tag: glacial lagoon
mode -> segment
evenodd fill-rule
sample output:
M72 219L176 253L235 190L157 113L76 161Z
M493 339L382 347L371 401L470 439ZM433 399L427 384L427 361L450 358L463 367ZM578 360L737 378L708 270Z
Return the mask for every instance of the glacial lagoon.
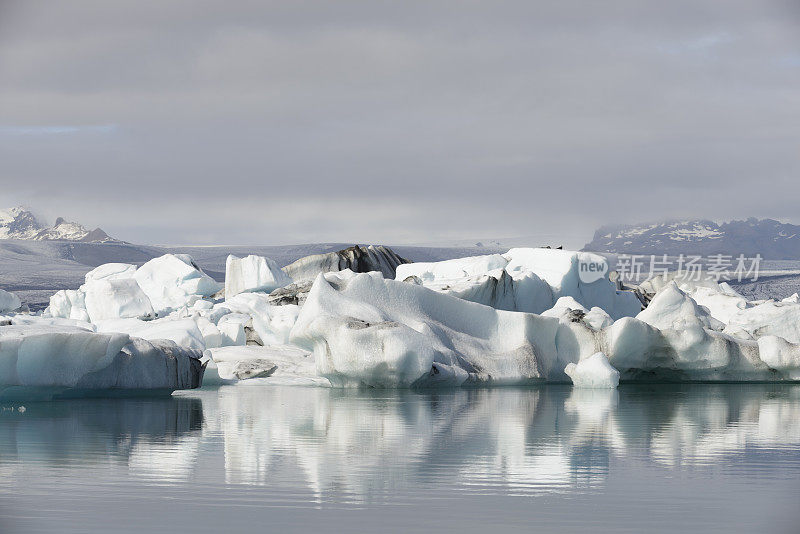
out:
M450 389L435 391L357 390L240 385L190 391L158 399L100 399L1 405L0 410L0 533L174 532L491 532L495 530L553 532L798 532L800 524L800 384L746 384L623 385L617 390L582 390L556 384L534 388Z

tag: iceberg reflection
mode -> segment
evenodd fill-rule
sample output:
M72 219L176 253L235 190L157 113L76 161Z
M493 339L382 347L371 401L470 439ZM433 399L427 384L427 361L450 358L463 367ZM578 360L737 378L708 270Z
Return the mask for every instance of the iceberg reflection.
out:
M142 475L162 480L183 480L190 474L196 464L203 425L203 404L198 398L168 398L154 399L110 399L76 400L42 403L29 403L21 412L18 406L4 406L0 414L0 464L3 474L9 475L24 468L44 467L52 465L65 469L102 465L125 466L131 475ZM7 477L3 477L9 484L14 482Z
M225 475L227 484L275 485L292 476L288 470L295 467L319 501L387 501L399 490L445 486L467 492L529 494L589 488L604 484L613 457L643 459L654 465L674 466L712 464L744 451L800 445L800 387L788 385L693 385L628 387L617 390L584 390L552 386L535 389L485 389L427 393L350 391L296 388L224 387L203 397L204 411L217 414L208 421L208 430L219 430L224 443Z
M334 389L278 387L239 384L166 399L118 399L31 403L24 412L6 406L0 413L0 493L12 494L17 483L35 484L39 473L64 473L77 476L84 470L111 482L126 476L153 485L196 482L228 489L262 487L277 499L298 499L311 503L384 503L435 498L448 499L467 494L520 495L588 492L607 485L610 471L633 466L675 470L737 465L764 470L762 475L779 476L772 462L730 462L737 457L797 450L800 445L800 386L787 384L626 386L616 390L581 390L559 385L528 389L461 389L431 392L338 390Z

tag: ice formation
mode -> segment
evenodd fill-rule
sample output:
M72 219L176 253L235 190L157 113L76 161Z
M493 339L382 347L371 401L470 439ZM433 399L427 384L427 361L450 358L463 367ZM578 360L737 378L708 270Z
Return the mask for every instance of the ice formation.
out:
M252 255L240 259L230 254L226 261L225 288L225 297L230 298L244 292L262 291L269 292L292 283L292 279L282 271L273 259Z
M620 373L611 366L605 355L600 351L587 358L580 360L577 364L571 363L566 366L565 371L572 381L575 387L584 388L616 388L619 383Z
M369 272L376 271L381 272L385 278L394 278L397 266L408 262L386 247L370 245L366 247L362 246L355 246L335 252L313 255L302 258L286 266L283 270L292 279L296 281L313 280L321 273L349 270L356 272Z
M19 298L14 294L10 292L0 289L0 313L12 311L18 309L22 304Z
M168 254L149 261L137 269L134 265L118 263L103 264L86 274L85 283L77 290L61 290L51 297L47 314L53 317L70 318L95 322L112 319L137 318L145 319L157 315L162 317L179 308L193 306L196 302L217 293L223 286L201 271L189 256Z
M347 253L317 256L298 261L290 271L302 279L296 284L267 257L228 258L224 301L218 283L203 273L187 255L165 255L137 267L126 264L105 264L89 272L82 288L56 292L45 315L11 314L2 323L32 331L81 330L85 339L128 339L132 343L178 347L196 354L204 350L210 377L223 382L389 387L418 387L517 384L572 381L577 386L610 387L618 381L699 380L707 381L800 380L800 304L792 300L750 302L725 283L697 282L674 276L647 281L634 292L619 289L609 278L607 261L593 254L547 249L513 249L504 253L431 263L405 264L379 248L356 248ZM310 272L319 273L313 281L301 280ZM355 273L347 265L374 271Z
M600 307L614 319L636 315L642 308L637 297L631 291L619 291L608 278L608 264L605 258L589 253L540 248L536 249L517 248L509 250L506 254L473 257L433 263L412 263L398 266L396 280L418 281L425 287L503 310L529 312L538 314L552 308L560 297L571 297L585 308ZM598 279L582 281L582 270L590 266L603 274Z
M163 313L174 309L193 304L196 300L213 295L221 290L223 286L204 273L194 262L190 256L183 254L168 254L150 260L136 270L133 277L150 300L156 313Z
M121 394L134 391L169 392L174 390L198 387L202 379L203 367L199 360L201 353L164 341L150 342L117 333L104 334L74 327L35 325L0 327L0 399L46 399L103 394Z

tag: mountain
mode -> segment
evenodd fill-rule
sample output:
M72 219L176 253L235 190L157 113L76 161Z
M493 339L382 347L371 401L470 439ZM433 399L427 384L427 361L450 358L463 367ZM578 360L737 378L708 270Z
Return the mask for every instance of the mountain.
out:
M111 237L100 228L89 230L78 223L66 221L62 218L58 218L52 227L48 227L42 223L28 210L23 207L15 207L7 209L0 209L0 239L14 239L44 241L71 241L95 243L120 243L120 241Z
M606 226L597 230L592 241L584 246L584 250L598 252L651 255L656 254L680 255L687 254L706 256L713 254L722 254L736 256L743 254L749 258L759 253L763 259L779 260L800 259L800 226L784 223L770 219L750 218L746 220L735 220L719 224L709 220L688 220L621 226Z

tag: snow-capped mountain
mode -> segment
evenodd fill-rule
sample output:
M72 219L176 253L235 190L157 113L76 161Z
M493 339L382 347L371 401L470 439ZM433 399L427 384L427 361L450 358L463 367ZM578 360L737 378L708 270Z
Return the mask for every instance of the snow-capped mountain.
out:
M709 220L689 220L625 226L606 226L597 230L592 241L583 248L588 251L635 254L666 254L670 255L689 254L703 255L718 254L752 256L759 253L765 259L800 259L800 226L784 223L775 220L750 218L746 220L735 220L719 224Z
M31 211L20 206L7 209L0 209L0 239L16 239L46 241L58 240L67 241L75 241L97 243L119 243L120 241L109 236L100 228L89 230L78 223L66 221L62 218L58 218L53 226L49 227L39 221Z

